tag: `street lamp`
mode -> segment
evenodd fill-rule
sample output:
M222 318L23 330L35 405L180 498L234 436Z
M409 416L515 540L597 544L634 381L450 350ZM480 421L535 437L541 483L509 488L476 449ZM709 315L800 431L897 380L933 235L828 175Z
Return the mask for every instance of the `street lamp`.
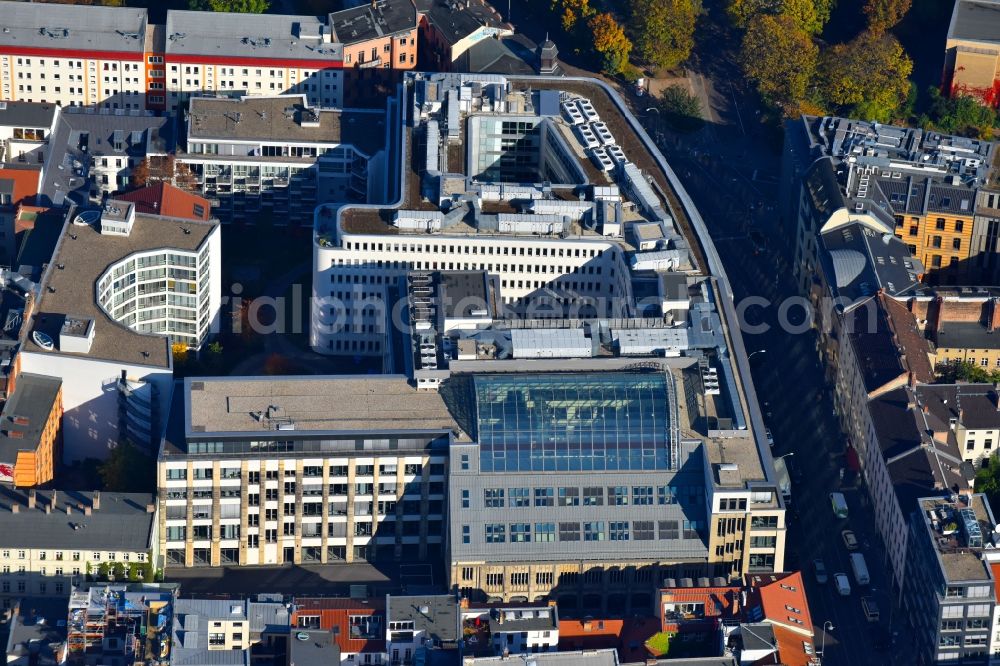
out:
M795 452L791 452L784 454L774 459L776 460L783 459L783 458L796 455L795 454Z
M750 353L747 357L748 362L754 355L761 353L765 353L768 351L765 349L760 349Z
M823 629L823 634L820 653L821 659L825 657L825 643L827 632L835 629L835 627L831 621L828 620L824 622Z

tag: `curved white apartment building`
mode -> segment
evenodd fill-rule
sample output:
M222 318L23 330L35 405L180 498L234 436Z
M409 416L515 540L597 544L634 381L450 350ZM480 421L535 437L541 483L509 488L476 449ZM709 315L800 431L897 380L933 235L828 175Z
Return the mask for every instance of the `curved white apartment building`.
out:
M221 239L217 224L213 226L197 246L185 248L165 246L137 250L111 263L96 279L96 301L101 310L113 320L137 332L164 335L173 343L181 343L198 349L209 334L219 309L221 277ZM126 202L111 200L101 215L102 234L128 236L135 221L134 207ZM172 223L164 219L159 223L164 225Z

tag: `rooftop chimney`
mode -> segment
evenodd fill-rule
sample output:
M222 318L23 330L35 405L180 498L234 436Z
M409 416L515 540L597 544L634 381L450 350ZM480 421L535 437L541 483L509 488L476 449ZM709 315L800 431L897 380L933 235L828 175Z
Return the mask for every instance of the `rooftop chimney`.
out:
M149 503L151 504L146 504L146 513L151 514L155 512L155 504Z
M72 506L68 503L65 508L65 512L67 516L72 514Z
M987 325L987 330L990 332L1000 329L1000 298L993 298L991 302L991 313Z
M46 504L46 505L44 510L46 514L51 514L52 508L51 504Z
M924 404L922 408L922 409L925 414L929 414L929 405L925 404Z
M83 510L83 514L86 516L90 516L92 513L92 508L89 506L84 506Z
M33 509L36 507L36 491L33 489L28 490L27 503L28 508Z
M57 490L52 490L51 495L51 497L50 506L54 509L56 508L58 496L58 492Z
M15 514L19 513L19 505L17 504L12 504L11 507L11 512Z
M92 499L92 507L95 511L100 509L100 491L94 491Z

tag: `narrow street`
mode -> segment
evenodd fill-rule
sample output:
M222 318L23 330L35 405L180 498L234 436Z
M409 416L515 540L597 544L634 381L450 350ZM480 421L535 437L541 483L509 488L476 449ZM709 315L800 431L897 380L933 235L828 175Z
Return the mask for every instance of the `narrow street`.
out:
M743 333L747 351L753 354L751 365L759 398L775 440L774 456L784 456L793 478L793 500L789 510L789 530L785 569L802 569L816 632L816 649L825 648L824 664L847 666L911 663L899 610L890 611L892 598L885 558L863 490L841 486L840 470L843 465L844 440L833 411L832 397L816 352L814 331L787 332L778 325L779 304L796 294L791 271L791 250L774 209L778 172L777 156L750 131L744 134L739 126L717 124L708 132L666 139L663 149L708 224L727 271L737 304L750 296L765 298L771 305L747 309L746 320L751 324L768 323L769 331L758 334ZM868 589L857 589L841 533L848 528L856 534L873 579ZM861 608L861 596L875 597L881 612L881 626L897 633L897 644L889 651L875 650L876 625L867 621ZM828 495L833 491L844 492L850 507L850 518L841 521L833 513ZM852 582L851 596L839 596L833 581L834 573L846 573ZM817 558L824 560L830 580L823 585L816 582L812 562ZM792 308L787 318L794 325L803 322L801 308ZM824 625L834 627L824 636Z

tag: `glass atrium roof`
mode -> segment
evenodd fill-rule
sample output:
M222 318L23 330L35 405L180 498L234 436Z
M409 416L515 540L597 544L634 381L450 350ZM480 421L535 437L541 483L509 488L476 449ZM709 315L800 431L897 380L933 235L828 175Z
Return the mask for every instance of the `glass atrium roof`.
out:
M477 432L480 449L480 469L485 472L523 471L670 470L671 416L670 401L673 388L663 373L618 373L479 375L474 378Z

